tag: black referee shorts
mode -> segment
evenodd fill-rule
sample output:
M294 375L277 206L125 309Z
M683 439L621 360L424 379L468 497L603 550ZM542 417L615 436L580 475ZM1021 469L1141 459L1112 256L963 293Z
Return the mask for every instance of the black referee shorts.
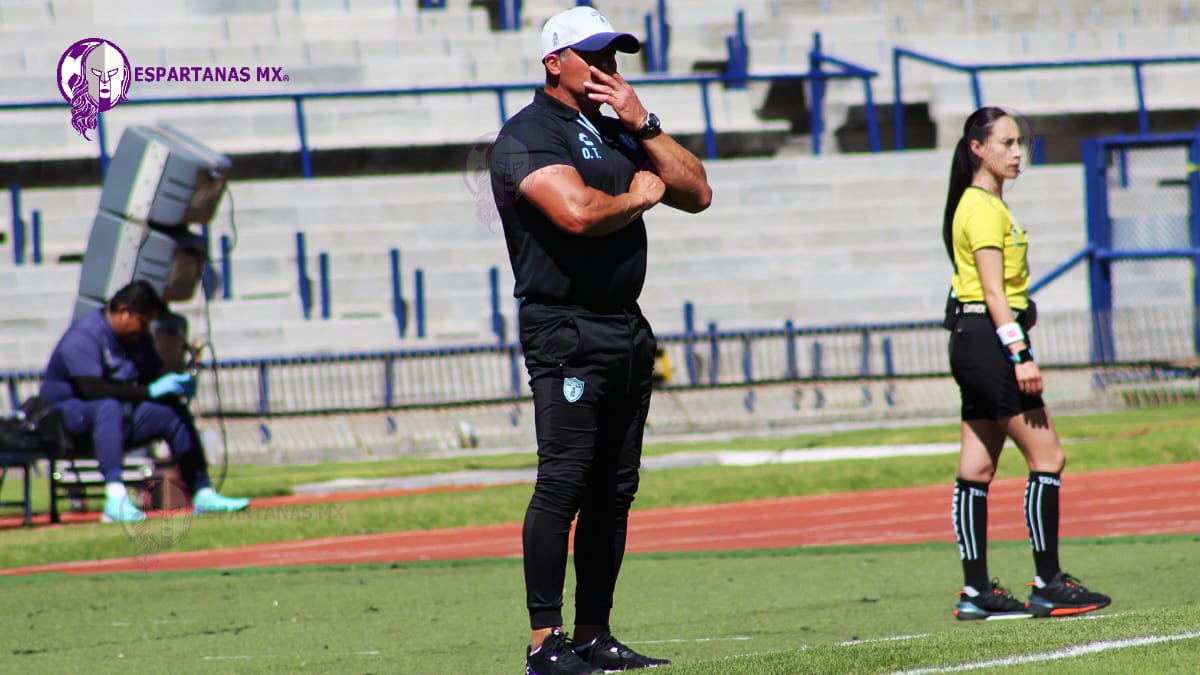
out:
M949 352L952 373L960 389L962 402L961 417L963 421L982 419L999 420L1046 406L1040 395L1030 396L1021 393L1016 380L1014 364L1008 359L1009 350L1000 343L990 316L983 314L963 314L958 317L951 332Z

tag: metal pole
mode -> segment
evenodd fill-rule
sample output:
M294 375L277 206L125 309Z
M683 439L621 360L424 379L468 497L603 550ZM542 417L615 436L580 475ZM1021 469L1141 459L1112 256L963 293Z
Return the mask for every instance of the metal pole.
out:
M894 150L904 150L904 120L901 79L901 62L902 52L897 48L893 48L892 60L893 76L893 114Z
M1190 215L1191 245L1193 249L1200 248L1200 126L1196 126L1195 137L1190 146L1189 153L1190 161L1188 173L1188 179L1190 202ZM1193 256L1193 316L1194 346L1195 354L1200 356L1200 323L1196 319L1200 314L1200 256Z
M702 110L705 128L704 136L705 140L706 159L717 159L716 137L712 122L711 107L708 86L708 81L700 81L701 93Z
M32 212L31 227L31 232L32 262L36 265L41 265L43 261L42 254L42 239L41 216L40 210L35 210Z
M321 252L318 256L321 311L322 318L326 320L331 319L331 300L329 270L329 254L326 252Z
M220 239L222 280L222 298L229 301L232 297L232 280L231 271L232 267L231 256L231 243L229 235L221 235Z
M415 299L416 337L423 338L426 336L425 314L424 281L424 271L419 268L414 271L414 287Z
M406 304L402 295L402 281L400 263L400 251L396 248L392 248L389 253L390 259L392 298L393 311L397 324L399 335L401 339L405 338L407 318Z
M299 139L299 147L302 176L306 179L310 179L313 177L311 157L307 136L305 118L303 107L303 100L301 96L293 97L295 110L296 122Z
M820 32L813 32L813 47L809 56L811 101L810 102L810 130L813 155L817 156L821 154L822 137L824 125L823 116L824 80L822 70Z
M1145 102L1144 85L1142 73L1142 64L1139 60L1132 63L1134 75L1137 103L1139 130L1142 135L1149 135L1149 126L1148 113Z
M24 248L25 230L21 212L20 195L20 185L14 182L10 187L10 192L12 208L13 256L15 265L21 265L24 261Z
M689 301L685 301L683 308L685 337L684 344L686 365L689 379L689 384L695 386L698 382L696 367L694 345L694 336L695 332L694 319L694 308L693 303Z
M488 271L492 325L492 329L499 343L503 344L505 340L504 320L500 308L499 273L498 267L492 266Z
M302 310L305 319L310 319L312 303L310 282L307 272L307 260L305 236L303 232L296 232L296 242L298 277L298 287Z

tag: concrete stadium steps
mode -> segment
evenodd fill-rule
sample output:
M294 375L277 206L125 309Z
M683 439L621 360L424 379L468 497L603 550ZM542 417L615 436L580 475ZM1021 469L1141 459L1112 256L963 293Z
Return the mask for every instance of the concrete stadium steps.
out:
M659 333L682 331L682 303L694 301L700 326L716 320L721 328L774 326L789 318L801 325L939 318L949 278L940 233L947 159L944 152L922 151L890 154L708 162L706 166L717 197L710 210L693 216L661 207L647 214L651 253L642 305ZM389 248L400 250L402 295L408 306L408 335L416 334L414 270L424 271L427 340L493 340L488 268L500 271L501 310L510 339L516 323L511 270L489 192L470 188L482 168L456 174L233 182L210 228L219 293L220 235L237 243L230 257L233 300L213 299L209 307L217 350L240 356L394 348L401 342L393 313ZM1033 241L1031 267L1037 279L1083 247L1082 177L1078 166L1032 167L1005 196ZM14 267L0 255L0 288L9 289L30 311L15 309L0 319L0 332L30 346L13 349L14 365L42 366L45 352L65 323L79 275L79 264ZM98 197L97 188L25 190L22 211L42 210L47 261L57 252L83 253ZM1086 304L1086 275L1075 270L1038 295L1053 308L1070 309ZM295 232L305 231L313 319L304 321L299 295ZM332 320L321 320L318 256L328 253ZM1140 181L1160 164L1178 157L1131 157L1131 174ZM204 318L199 298L176 308L191 320L195 337ZM45 291L51 300L38 303L38 293Z

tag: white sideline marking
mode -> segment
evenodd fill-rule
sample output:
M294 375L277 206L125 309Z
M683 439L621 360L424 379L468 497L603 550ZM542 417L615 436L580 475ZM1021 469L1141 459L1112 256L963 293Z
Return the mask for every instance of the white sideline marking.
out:
M248 660L262 658L291 657L297 656L297 654L288 653L290 654L272 654L250 655L219 655L213 656L207 655L202 657L202 660L208 661L229 660ZM322 654L323 656L334 655L332 656L353 655L381 655L380 650L365 650L363 651L355 651L347 653L328 653Z
M898 641L923 638L930 635L926 633L910 635L902 635L880 638L847 640L839 643L840 646L849 646L872 643Z
M652 640L630 641L627 644L655 644L678 643L696 643L722 641L747 641L753 638L746 636L734 636L732 637L715 637L693 638L679 638L659 640Z
M1094 642L1046 652L1000 658L986 661L948 666L896 671L904 675L920 675L938 673L960 672L988 668L1021 665L1038 662L1059 660L1084 655L1126 648L1195 638L1200 637L1200 632L1188 632L1167 636L1148 636L1126 639Z

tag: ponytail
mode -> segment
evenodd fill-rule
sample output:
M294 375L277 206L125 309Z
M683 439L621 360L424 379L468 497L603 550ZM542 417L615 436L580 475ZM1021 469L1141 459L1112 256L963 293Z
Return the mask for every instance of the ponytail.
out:
M1009 114L1006 110L998 107L990 106L978 109L971 114L964 123L963 132L955 147L948 184L948 192L943 217L943 238L947 253L951 262L955 266L953 247L953 220L959 202L967 187L971 185L979 162L970 149L970 141L984 141L991 133L992 126L996 120Z
M953 249L953 222L958 203L966 189L972 182L974 173L968 141L965 135L958 140L955 148L950 172L948 192L943 217L943 238L947 253L952 264L956 267Z

